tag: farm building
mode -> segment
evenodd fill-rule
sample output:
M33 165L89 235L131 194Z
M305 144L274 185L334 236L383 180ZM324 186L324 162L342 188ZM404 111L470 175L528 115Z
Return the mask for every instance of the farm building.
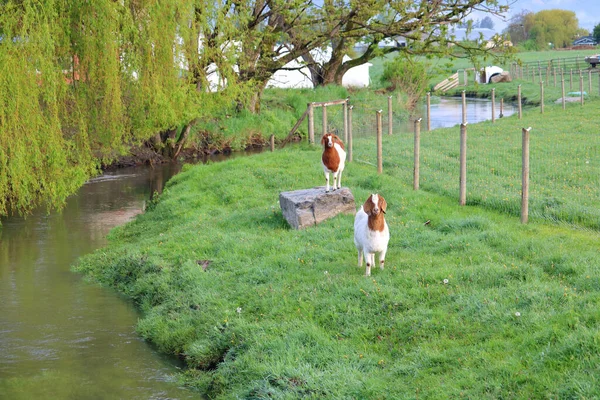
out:
M577 39L573 42L573 46L595 46L597 43L593 36L584 36Z

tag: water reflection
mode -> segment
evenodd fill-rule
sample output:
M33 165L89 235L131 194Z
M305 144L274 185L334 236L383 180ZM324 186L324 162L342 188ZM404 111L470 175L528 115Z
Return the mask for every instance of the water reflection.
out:
M81 276L70 271L70 267L78 257L106 244L105 236L111 228L129 220L142 211L144 203L154 191L161 191L165 181L180 169L179 164L153 168L132 168L109 173L91 180L75 195L69 198L63 212L47 214L42 210L26 218L13 217L3 219L0 231L0 398L15 399L96 399L100 398L131 399L181 399L198 398L197 394L179 387L172 377L179 367L174 360L159 355L136 334L134 327L139 316L129 300L108 289L84 282Z
M456 125L462 123L462 99L458 97L442 97L438 103L431 104L431 125L432 129L455 126ZM491 100L485 99L478 99L468 98L466 101L466 108L467 122L470 124L491 120L492 116L492 104ZM502 115L508 117L516 112L516 108L514 104L505 102L503 106ZM500 118L500 101L498 98L495 103L495 119ZM426 105L419 110L419 114L416 118L422 117L424 125L426 116Z

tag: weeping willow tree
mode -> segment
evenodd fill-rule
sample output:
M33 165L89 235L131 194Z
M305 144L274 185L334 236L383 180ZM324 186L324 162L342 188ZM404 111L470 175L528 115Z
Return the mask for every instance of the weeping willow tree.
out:
M206 80L205 72L199 75L197 65L200 26L197 26L196 9L209 14L214 2L191 0L150 1L144 0L0 0L0 216L13 212L27 214L40 205L60 208L68 197L99 169L100 165L134 145L150 141L159 149L167 149L172 153L180 149L195 121L238 96L234 82L224 91L211 94L201 82Z

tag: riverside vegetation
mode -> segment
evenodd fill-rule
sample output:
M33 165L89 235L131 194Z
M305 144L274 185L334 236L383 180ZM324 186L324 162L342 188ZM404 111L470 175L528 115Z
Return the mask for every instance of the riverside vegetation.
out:
M351 188L358 204L372 192L382 193L389 204L386 216L391 234L385 271L376 270L369 279L358 266L353 241L353 215L341 215L304 231L291 230L279 212L278 192L321 185L320 146L302 145L216 164L190 166L170 180L161 196L152 202L145 213L110 234L110 246L81 259L74 269L131 297L142 311L137 330L161 351L184 359L188 368L180 377L191 387L210 398L432 398L594 398L600 396L600 332L600 273L598 267L598 231L577 223L555 224L536 217L529 225L522 225L513 210L475 201L464 207L458 206L458 170L454 176L456 193L431 187L415 192L407 179L411 168L402 162L408 145L399 135L383 137L384 171L380 176L367 159L376 151L371 138L355 139L355 161L347 165L343 184ZM595 126L576 122L558 109L535 119L536 133L582 128L576 134L596 134ZM522 123L512 117L497 121L494 129L510 130ZM486 136L490 124L470 125L469 137ZM588 112L597 114L599 102L590 102ZM456 129L440 129L450 141ZM457 149L446 160L458 159ZM536 113L532 109L523 122Z

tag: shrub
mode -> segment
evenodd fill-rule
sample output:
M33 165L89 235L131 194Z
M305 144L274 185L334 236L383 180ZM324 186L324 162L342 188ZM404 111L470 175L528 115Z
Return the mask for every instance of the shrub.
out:
M407 95L408 99L406 105L412 109L416 104L419 99L425 92L427 88L427 66L425 63L417 62L404 55L398 55L392 60L384 64L384 70L381 79L382 83L389 82L391 91L399 90Z

